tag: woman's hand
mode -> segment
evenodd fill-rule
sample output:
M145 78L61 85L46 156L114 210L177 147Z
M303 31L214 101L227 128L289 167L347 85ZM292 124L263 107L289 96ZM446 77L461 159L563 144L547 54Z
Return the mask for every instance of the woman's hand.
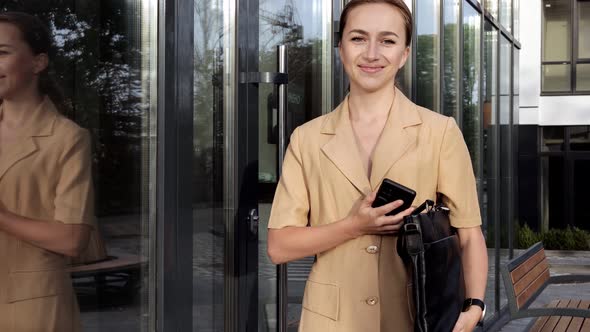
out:
M461 313L456 323L452 332L470 332L474 330L481 316L481 308L475 306L471 306L469 310Z
M376 208L371 207L377 192L373 191L362 199L356 202L349 213L347 218L351 224L355 237L371 234L376 235L380 235L393 234L398 232L402 225L403 217L408 215L414 210L414 206L392 216L386 216L386 214L403 204L402 200L395 201Z

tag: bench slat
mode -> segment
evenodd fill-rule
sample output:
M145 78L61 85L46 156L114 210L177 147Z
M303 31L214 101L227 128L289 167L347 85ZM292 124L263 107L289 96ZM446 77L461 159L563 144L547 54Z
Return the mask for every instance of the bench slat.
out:
M559 321L559 322L554 330L555 332L559 332L574 331L578 332L578 330L577 329L573 330L568 329L572 321L572 317L570 316L562 316ZM570 308L577 308L580 302L580 300L578 300L572 299L567 307Z
M549 278L549 273L548 268L534 280L525 290L521 292L521 294L516 297L517 305L518 308L522 308L524 305L531 297Z
M590 332L590 318L586 318L584 321L584 323L580 331L581 332Z
M559 316L551 316L541 331L542 332L553 332L557 325L561 317ZM569 300L561 300L557 306L557 308L565 308L569 305Z
M510 272L513 285L517 282L533 268L540 262L546 259L544 249L542 249Z
M544 317L539 317L535 322L531 329L530 328L529 332L537 332L541 331L541 330L549 319L549 317L547 316L542 316ZM546 306L549 307L555 307L559 304L560 300L553 300Z
M540 262L524 276L520 280L514 284L514 289L516 296L520 295L537 277L543 273L549 274L549 269L548 271L549 266L547 260L543 260Z
M584 320L584 318L580 317L574 317L571 322L570 325L569 330L572 331L580 331ZM590 301L580 301L578 308L583 309L588 309L590 306Z

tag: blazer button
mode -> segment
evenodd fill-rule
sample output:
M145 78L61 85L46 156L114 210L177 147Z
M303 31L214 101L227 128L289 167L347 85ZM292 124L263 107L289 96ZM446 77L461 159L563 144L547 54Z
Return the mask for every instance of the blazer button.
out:
M378 248L376 245L371 245L366 248L366 251L371 254L373 254L377 253L379 249Z
M377 304L378 302L378 298L373 296L371 297L370 297L366 299L366 303L371 306L373 306Z

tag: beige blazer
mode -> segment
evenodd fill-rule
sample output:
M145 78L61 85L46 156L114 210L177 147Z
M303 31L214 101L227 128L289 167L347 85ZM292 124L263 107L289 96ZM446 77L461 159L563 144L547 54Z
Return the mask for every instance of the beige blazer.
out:
M330 223L346 217L354 203L370 190L376 190L385 177L417 190L414 206L428 199L435 199L438 191L451 210L451 222L456 227L473 227L481 224L475 181L469 154L461 132L453 119L417 106L397 90L393 106L381 137L375 149L371 176L368 180L360 158L349 118L348 98L331 113L315 119L294 130L284 161L282 174L276 191L269 222L269 228L317 226ZM318 255L306 284L299 330L320 332L413 331L413 308L410 302L411 286L402 263L396 251L397 236L371 236L367 235L354 239Z
M93 224L93 194L91 177L90 134L58 113L49 98L45 98L44 102L28 117L19 143L0 153L0 203L9 211L29 218L53 222ZM0 231L0 327L0 331L21 332L43 331L48 332L67 332L80 330L79 311L69 275L65 269L67 260L64 256L46 250Z

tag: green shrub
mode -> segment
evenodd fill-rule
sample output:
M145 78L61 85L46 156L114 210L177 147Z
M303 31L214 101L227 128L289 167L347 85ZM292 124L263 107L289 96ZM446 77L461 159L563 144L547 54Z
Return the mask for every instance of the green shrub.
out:
M565 250L565 245L566 239L563 230L557 229L549 229L548 231L541 233L544 246L546 249L559 250Z
M573 239L575 247L579 247L580 248L584 247L587 249L580 249L583 250L590 250L590 233L584 230L582 230L574 226L573 231Z
M537 242L541 241L540 235L530 229L526 223L523 227L518 230L517 246L520 248L528 248Z
M568 227L565 229L552 229L539 233L532 231L526 224L518 229L517 248L525 249L537 242L542 241L545 248L549 250L590 250L590 233L587 232L576 227Z

